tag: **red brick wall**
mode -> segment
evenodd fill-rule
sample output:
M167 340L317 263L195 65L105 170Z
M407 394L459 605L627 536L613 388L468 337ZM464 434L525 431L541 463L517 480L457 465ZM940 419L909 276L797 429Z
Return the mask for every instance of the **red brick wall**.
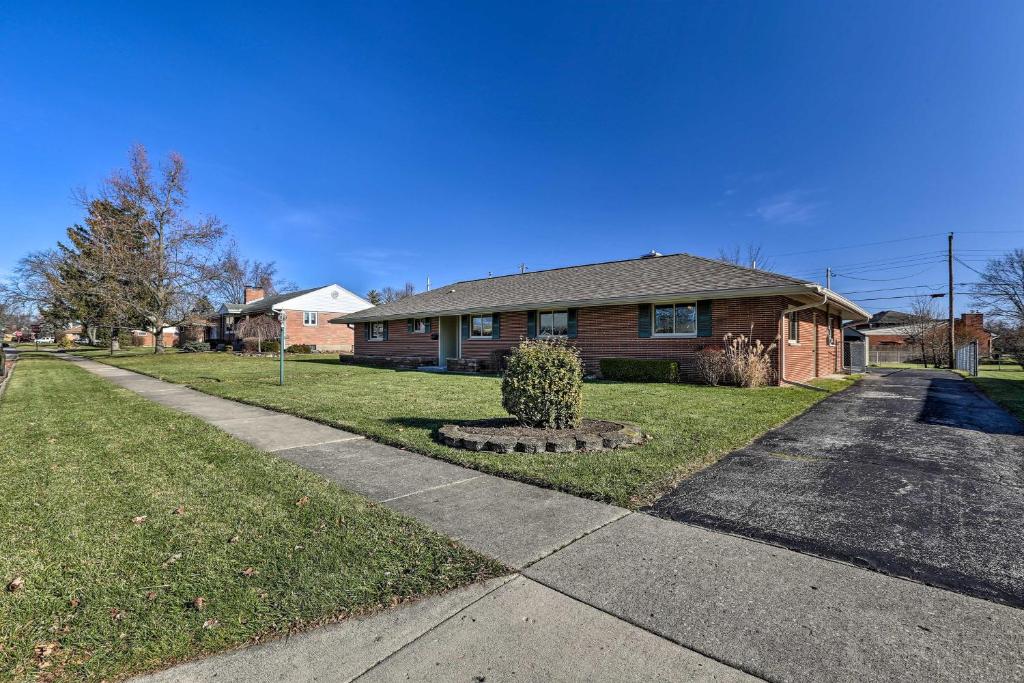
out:
M328 321L345 314L341 312L318 312L317 326L304 326L303 321L303 311L291 310L286 310L286 344L290 346L294 344L304 344L315 345L318 351L329 351L352 352L353 348L354 332L348 325L340 324L332 324Z
M365 331L366 323L357 324L355 332L355 355L360 356L385 357L399 357L416 356L437 358L438 352L438 338L439 322L438 318L431 318L431 333L409 333L407 319L388 321L388 341L375 341L367 340Z
M791 344L788 339L789 325L788 319L784 322L783 331L786 379L800 382L841 371L841 345L842 341L841 322L838 317L833 315L830 322L826 321L828 317L823 310L810 309L796 312L799 319L799 343ZM835 343L832 347L828 343L828 324L832 325Z
M579 348L588 373L598 373L600 359L611 357L670 359L679 361L682 374L691 377L694 371L694 352L703 347L724 348L723 337L728 333L759 339L767 346L777 342L780 334L780 315L786 307L795 303L783 297L715 300L712 304L712 335L708 337L682 338L639 338L638 333L638 309L636 304L580 308L578 312L578 334L572 343ZM786 379L805 381L816 376L832 374L841 370L841 322L838 316L831 316L836 345L828 346L825 311L800 311L800 345L786 345ZM356 325L355 355L377 357L422 356L437 357L438 341L432 335L408 334L406 320L389 321L388 341L369 341L365 339L364 324ZM500 339L462 339L462 358L489 361L494 350L511 348L527 337L527 311L500 312ZM779 354L777 347L771 354L773 368L777 371ZM439 330L439 320L433 318L432 334Z

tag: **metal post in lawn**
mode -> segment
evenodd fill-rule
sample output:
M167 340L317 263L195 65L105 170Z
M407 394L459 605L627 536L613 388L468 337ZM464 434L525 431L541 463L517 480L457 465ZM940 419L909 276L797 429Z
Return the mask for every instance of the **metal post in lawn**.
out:
M286 313L283 311L277 311L280 322L279 358L279 385L283 387L285 378L284 369L285 351L286 329Z

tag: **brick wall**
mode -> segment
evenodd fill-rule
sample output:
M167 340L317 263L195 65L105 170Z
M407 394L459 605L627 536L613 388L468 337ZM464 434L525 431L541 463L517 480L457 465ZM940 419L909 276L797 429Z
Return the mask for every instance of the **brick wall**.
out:
M328 321L345 314L341 312L318 312L317 326L307 326L303 324L303 311L291 310L286 310L286 345L301 344L315 345L318 351L335 351L349 353L353 351L354 331L347 325L340 325L332 324Z
M436 360L438 353L438 340L439 318L431 318L431 333L409 333L407 320L394 320L388 321L388 341L366 340L366 323L357 324L355 331L355 355L360 356L385 357L432 357Z
M841 322L837 316L832 315L830 322L824 310L809 309L796 312L799 328L799 342L795 344L790 343L788 338L789 324L788 318L783 325L783 337L785 361L785 375L786 379L800 382L841 371L841 345L842 341ZM830 323L833 329L835 344L830 346L828 342L828 327Z
M636 304L580 308L577 315L577 336L572 342L580 351L588 373L598 373L600 359L611 357L670 359L677 361L684 376L693 377L695 352L703 347L724 348L723 337L728 333L760 339L766 346L777 342L785 326L779 327L782 310L796 303L783 297L757 298L716 300L712 302L712 334L708 337L680 338L640 338L638 334L638 309ZM841 322L838 316L831 316L836 345L828 346L825 311L800 311L800 344L786 346L786 379L805 381L816 376L832 374L841 370ZM431 334L408 334L406 320L389 320L388 341L367 341L363 324L356 325L355 356L392 357L437 355L439 319L433 318ZM500 313L500 339L462 339L462 358L489 362L494 351L511 348L527 337L527 311ZM779 354L777 348L771 354L773 368L777 371Z

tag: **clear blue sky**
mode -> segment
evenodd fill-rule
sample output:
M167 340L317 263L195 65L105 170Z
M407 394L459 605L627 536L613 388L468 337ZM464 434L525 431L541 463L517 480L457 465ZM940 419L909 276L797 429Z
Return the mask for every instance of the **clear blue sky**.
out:
M942 282L945 268L938 260L890 261L945 249L944 231L957 230L965 258L984 259L987 250L1024 244L1024 2L440 3L280 3L275 7L216 3L5 3L0 15L0 275L28 250L51 246L80 214L69 195L73 186L95 187L138 141L156 156L180 150L193 170L193 210L219 214L249 256L277 260L283 275L303 286L335 281L355 291L411 281L417 285L512 272L524 261L532 269L636 256L649 250L716 255L720 247L759 241L779 271L820 280L827 264L854 277L836 277L833 288L871 298L864 290ZM840 247L920 236L932 237L852 248ZM870 309L899 307L901 301L871 301ZM959 265L956 279L968 281L973 274Z

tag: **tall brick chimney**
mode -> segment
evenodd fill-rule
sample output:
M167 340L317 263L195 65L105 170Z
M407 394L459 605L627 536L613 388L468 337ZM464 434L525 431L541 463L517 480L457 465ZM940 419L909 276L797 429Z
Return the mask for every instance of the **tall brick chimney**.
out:
M264 288L247 285L246 284L244 292L244 304L248 304L265 298L265 292Z
M961 321L964 328L969 329L977 329L979 330L983 329L983 313L973 312L969 313L963 313L961 316Z

